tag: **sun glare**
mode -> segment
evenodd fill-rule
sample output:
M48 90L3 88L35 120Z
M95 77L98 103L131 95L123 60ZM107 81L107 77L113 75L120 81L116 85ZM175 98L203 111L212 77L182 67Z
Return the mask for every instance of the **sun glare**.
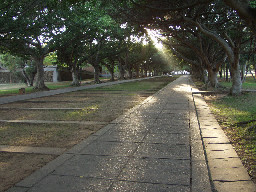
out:
M163 59L167 62L168 62L169 65L172 65L172 58L173 56L170 51L170 50L161 42L165 40L165 36L164 38L160 33L160 31L148 29L146 29L149 37L152 41L155 47L158 51L158 53L162 59Z
M156 31L155 30L147 29L146 29L148 34L150 38L153 42L155 46L158 50L162 50L163 49L163 45L161 41L160 40L161 35Z

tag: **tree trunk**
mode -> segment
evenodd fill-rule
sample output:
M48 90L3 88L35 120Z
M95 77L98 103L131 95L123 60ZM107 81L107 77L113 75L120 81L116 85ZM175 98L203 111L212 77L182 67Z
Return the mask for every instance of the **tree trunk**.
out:
M96 84L100 84L101 82L99 78L100 74L100 67L98 63L96 63L93 65L94 69L94 81Z
M25 79L27 86L30 87L34 85L32 84L31 86L31 82L24 68L22 69L22 73Z
M190 66L192 67L191 71L192 69L192 74L195 78L200 80L204 82L206 84L208 81L207 73L206 70L204 70L201 64L199 65L194 65Z
M31 71L30 78L30 85L33 86L34 82L37 72L36 66L32 72Z
M208 72L208 77L209 83L211 87L216 88L218 87L218 81L217 74L218 76L218 71L213 69L209 69Z
M41 90L49 90L48 86L47 88L44 82L44 68L43 63L45 56L40 56L38 57L34 57L35 63L36 63L37 73L36 85L35 85L34 89Z
M140 75L142 77L144 77L144 73L143 68L141 68Z
M245 70L246 72L246 64L242 64L244 65L241 65L241 81L244 82L246 77Z
M79 70L77 66L77 60L75 57L75 61L70 64L72 67L72 84L70 85L75 86L80 86L79 75Z
M115 61L113 60L111 64L111 68L110 73L111 73L111 77L110 81L115 81L114 74L115 65Z
M241 90L242 84L240 72L239 67L239 61L235 61L237 62L232 65L231 64L232 80L232 86L230 90L230 94L233 95L239 95L241 94Z
M111 75L111 77L110 81L114 81L114 60L111 64L111 65L106 64L102 63L107 67L107 69Z
M147 71L148 70L144 69L144 76L147 77Z
M75 86L80 86L79 75L78 70L77 69L73 69L72 72L72 84L70 85Z
M223 70L221 65L219 73L221 80L223 75Z
M124 74L125 76L125 72L123 66L121 62L120 61L118 65L119 71L119 77L120 75L119 79L122 80L124 80L125 79Z
M111 70L110 74L111 72L111 77L110 81L115 81L114 76L114 70L115 69Z
M129 79L132 79L133 77L133 72L131 68L130 67L128 71L129 75Z
M136 78L139 78L139 67L137 65L135 69L136 73Z
M108 70L111 75L111 77L110 81L114 81L115 80L114 77L114 61L111 65L111 66L106 65L106 66Z

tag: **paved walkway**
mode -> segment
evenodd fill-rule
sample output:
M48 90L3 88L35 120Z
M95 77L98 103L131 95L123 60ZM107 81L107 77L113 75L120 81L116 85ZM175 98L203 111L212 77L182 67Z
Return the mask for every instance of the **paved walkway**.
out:
M206 160L208 159L202 138L202 132L199 125L194 103L194 99L192 95L191 84L189 76L182 76L146 100L115 120L93 135L60 156L13 187L7 192L62 192L85 191L169 191L206 192L221 189L218 191L228 191L227 188L216 186L212 178L211 171L212 170ZM246 188L246 185L239 185L234 191L255 191L254 185L248 180L245 181L250 184L250 188ZM239 180L239 176L232 182L234 183ZM225 179L217 182L227 183Z

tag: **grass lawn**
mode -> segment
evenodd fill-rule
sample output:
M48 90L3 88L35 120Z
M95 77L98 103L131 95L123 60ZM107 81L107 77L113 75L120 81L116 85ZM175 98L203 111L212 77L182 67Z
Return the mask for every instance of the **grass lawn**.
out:
M172 77L161 77L152 79L126 83L109 86L105 86L100 88L80 91L33 99L25 102L17 102L1 105L1 107L9 108L5 110L1 110L2 115L1 115L0 119L5 120L36 120L59 121L87 121L108 122L113 120L120 115L126 110L143 101L144 99L174 80L176 79ZM57 139L61 129L61 138L70 135L70 132L76 132L78 127L72 125L70 127L65 124L65 127L69 127L68 129L64 129L61 125L52 125L48 131L44 132L48 128L47 125L34 125L28 126L20 124L16 127L15 124L0 124L0 145L28 145L27 141L29 140L34 145L36 140L44 140L39 138L51 138L52 146L56 146L60 143ZM79 110L51 110L51 108L79 108ZM40 142L39 145L45 146L47 142ZM30 108L36 108L36 110L27 110ZM45 110L40 110L40 108L48 108ZM57 138L52 137L54 134ZM31 136L36 135L35 138ZM27 140L23 138L29 138Z
M36 91L32 88L34 87L27 87L24 83L23 85L21 84L18 85L13 87L11 83L8 88L8 86L4 86L6 87L0 89L0 96L14 95L19 93L19 88L23 87L24 88L26 93L31 93ZM47 87L51 90L54 89L58 89L62 88L71 87L71 82L64 81L66 82L49 83L45 83Z
M50 147L70 148L71 147L78 142L87 137L94 132L100 129L100 125L79 125L65 124L65 126L60 124L8 124L0 123L0 140L1 140L0 144L3 145L19 146Z
M24 84L18 83L20 84L11 84L9 85L7 84L0 86L0 96L6 96L15 95L19 94L19 89L21 88L25 88L25 92L28 93L32 93L36 91L36 90L33 89L33 87L28 87ZM123 86L124 85L118 85L114 88L116 89L129 90L131 86L132 87L131 91L145 90L152 86L148 81L151 81L149 80L145 81L140 81L144 83L135 82L135 84L130 84L128 83ZM47 87L51 90L64 88L71 87L71 81L62 81L64 82L59 82L55 83L51 82L47 82L45 83ZM89 83L93 83L94 79L89 79L87 80L82 82L82 85L89 82ZM105 77L100 77L100 80L103 82L107 81L110 79ZM113 89L112 86L108 86L108 87L102 89L100 88L98 89L102 90L109 90ZM162 80L157 83L160 85ZM167 78L165 77L160 77L163 78ZM159 86L157 85L152 85L155 86Z
M19 94L19 89L21 88L25 88L25 92L28 93L32 93L36 91L32 88L34 87L29 87L23 83L18 83L16 84L4 84L0 85L0 96L4 96L15 95ZM59 89L63 88L72 87L71 84L73 82L69 81L64 81L60 82L45 82L45 84L50 90ZM81 82L82 85L89 82L89 83L93 83L94 79L88 79L86 80ZM103 82L108 80L108 78L104 77L100 77L101 81L103 81Z
M132 82L128 83L114 85L110 86L106 86L94 89L91 90L111 91L116 91L114 90L121 91L136 92L140 91L149 90L159 89L159 87L163 87L169 83L170 77L162 77L160 78L156 78L139 81Z
M242 89L251 90L256 89L256 80L254 80L254 78L250 76L246 78L245 82L243 82L242 87ZM231 88L232 84L231 82L227 82L223 80L220 80L220 84L225 87L230 88Z

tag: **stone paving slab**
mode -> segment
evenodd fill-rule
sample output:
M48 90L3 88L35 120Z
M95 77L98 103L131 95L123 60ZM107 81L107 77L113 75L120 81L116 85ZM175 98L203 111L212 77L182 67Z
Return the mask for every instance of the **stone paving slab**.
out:
M135 191L143 191L152 192L161 191L186 192L190 192L190 188L189 186L175 185L156 184L148 183L142 182L144 183L137 182L125 181L117 181L119 182L115 182L113 186L111 187L109 191L121 191L126 192Z
M243 164L242 164L240 159L238 158L212 158L214 159L210 159L212 160L208 162L209 166L210 166L214 168L224 168L222 169L229 168L236 168L243 167Z
M212 191L209 181L209 176L207 164L206 165L205 159L202 158L202 160L194 159L192 162L192 171L191 169L192 175L191 174L192 179L192 183L193 183L191 191L199 192L203 192Z
M85 155L84 155L76 155L70 159L63 164L62 165L62 166L57 167L53 173L55 175L61 175L80 177L90 177L97 178L112 179L116 178L119 174L128 160L128 157L108 156Z
M57 167L61 165L65 162L72 158L75 155L71 154L65 154L61 155L54 160L48 163L48 164L37 171L33 173L29 176L15 185L15 187L23 188L27 188L27 190L32 187L37 183L41 181L44 178L53 172ZM10 190L12 191L12 187Z
M130 110L82 142L66 152L55 160L30 176L17 184L10 191L34 191L38 192L49 191L130 191L166 191L185 191L196 192L201 191L208 192L212 191L207 166L205 159L203 145L201 141L199 126L194 118L192 123L191 117L196 117L195 109L192 104L193 100L192 96L189 76L182 76L158 92ZM172 119L170 114L176 114L175 111L179 114Z
M204 143L217 144L230 144L230 142L228 138L224 135L223 136L213 137L215 136L211 137L203 137L204 141Z
M222 192L222 191L225 192L237 191L242 192L254 192L256 191L254 182L248 181L240 181L230 182L214 181L214 185L217 191Z
M0 120L0 123L20 123L37 124L74 124L91 125L104 125L108 123L109 122L104 122L88 121L55 121L39 120Z
M134 154L134 156L145 158L143 157L163 158L170 159L190 159L190 146L186 145L182 145L162 144L156 144L142 143Z
M21 153L34 153L43 154L56 155L60 155L66 151L66 148L61 148L43 147L37 147L19 146L14 146L0 145L0 152L4 152Z
M189 125L189 121L180 120L176 119L162 120L164 119L158 119L153 123L156 125L171 125L184 126L188 127Z
M80 154L96 155L111 156L129 156L134 153L138 146L139 145L135 143L121 142L107 142L100 140L98 141L96 141L87 146L84 150L80 151Z
M188 113L180 113L171 112L167 113L163 113L159 114L159 118L158 116L159 119L168 120L170 119L175 120L173 119L182 120L189 120Z
M143 141L146 143L160 144L177 145L185 145L189 143L190 137L189 139L189 134L183 134L185 133L179 134L164 134L164 135L159 133L155 133L153 134L149 133L149 135L148 133Z
M208 158L215 158L213 159L222 158L238 158L238 156L233 147L229 144L206 144L205 146L206 150L208 153Z
M151 183L168 184L172 184L190 186L190 160L176 160L162 159L146 158L140 159L142 158L133 158L135 159L130 159L128 163L122 171L119 177L117 177L121 180L124 180L144 182Z
M0 107L0 110L41 110L39 111L46 110L72 110L70 111L76 110L74 111L78 110L82 110L85 108L20 108L16 107L18 108L12 107Z
M78 177L63 175L52 175L48 177L47 177L40 182L40 183L30 190L28 191L31 192L39 192L37 191L46 192L54 192L58 191L65 192L77 192L92 191L105 192L107 188L108 188L112 185L113 181L104 179L94 178L83 177L83 176Z
M111 142L129 142L140 143L144 139L145 135L144 133L131 131L128 132L124 131L120 131L114 130L112 131L107 133L103 136L99 138L100 141Z
M249 176L247 171L244 167L240 167L236 168L237 167L233 167L231 168L217 168L211 169L211 174L213 177L213 181L219 181L229 183L227 182L245 181L250 181L252 182L250 177ZM239 190L241 189L236 189Z
M189 134L189 131L187 127L186 126L176 125L158 125L154 126L149 132L152 133L156 133L173 134Z

